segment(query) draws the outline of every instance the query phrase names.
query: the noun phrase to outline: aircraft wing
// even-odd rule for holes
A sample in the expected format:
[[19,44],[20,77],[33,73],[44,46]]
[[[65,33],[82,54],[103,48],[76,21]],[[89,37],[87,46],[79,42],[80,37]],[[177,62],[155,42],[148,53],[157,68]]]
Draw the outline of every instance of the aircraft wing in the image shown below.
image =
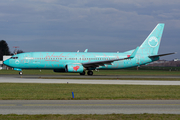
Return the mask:
[[117,61],[128,59],[130,59],[134,58],[134,57],[136,54],[139,48],[138,46],[131,55],[125,58],[117,59],[108,60],[100,61],[92,62],[82,63],[82,65],[86,68],[92,68],[101,66],[105,66],[105,64],[108,65],[112,65],[112,62]]
[[124,58],[120,59],[116,59],[110,60],[100,61],[92,62],[82,63],[82,64],[85,68],[92,67],[92,68],[101,66],[105,66],[105,64],[112,65],[111,63],[115,61],[124,60],[125,59],[129,59],[127,58]]

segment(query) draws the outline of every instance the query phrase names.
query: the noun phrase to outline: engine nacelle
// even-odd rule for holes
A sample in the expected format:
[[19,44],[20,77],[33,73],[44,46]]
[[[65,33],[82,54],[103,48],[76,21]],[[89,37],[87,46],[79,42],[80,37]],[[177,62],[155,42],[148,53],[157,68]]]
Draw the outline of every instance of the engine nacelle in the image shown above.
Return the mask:
[[67,72],[78,73],[82,73],[84,71],[84,67],[80,64],[67,64],[65,67],[65,71]]

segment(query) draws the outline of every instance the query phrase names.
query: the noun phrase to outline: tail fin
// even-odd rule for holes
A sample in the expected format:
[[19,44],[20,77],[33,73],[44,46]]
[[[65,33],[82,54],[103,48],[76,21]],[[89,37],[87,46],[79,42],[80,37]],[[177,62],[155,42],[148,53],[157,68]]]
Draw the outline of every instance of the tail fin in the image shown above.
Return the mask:
[[149,56],[156,55],[158,54],[159,47],[161,40],[162,35],[164,27],[164,25],[165,24],[161,23],[157,25],[154,29],[149,35],[144,42],[143,42],[138,51],[138,54],[145,54]]

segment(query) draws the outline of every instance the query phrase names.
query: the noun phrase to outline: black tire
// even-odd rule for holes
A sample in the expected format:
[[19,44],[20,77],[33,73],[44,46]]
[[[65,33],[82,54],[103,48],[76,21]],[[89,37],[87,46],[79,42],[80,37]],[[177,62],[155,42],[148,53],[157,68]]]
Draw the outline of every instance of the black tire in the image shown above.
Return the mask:
[[88,71],[87,74],[92,76],[93,75],[93,71]]
[[81,74],[80,72],[80,75],[85,75],[85,71],[84,70]]
[[21,71],[20,70],[19,75],[22,75],[24,73]]

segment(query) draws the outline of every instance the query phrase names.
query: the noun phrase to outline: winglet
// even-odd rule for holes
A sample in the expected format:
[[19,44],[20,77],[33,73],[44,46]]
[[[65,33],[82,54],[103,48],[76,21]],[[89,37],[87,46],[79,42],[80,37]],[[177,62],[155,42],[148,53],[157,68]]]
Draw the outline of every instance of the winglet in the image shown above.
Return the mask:
[[86,48],[84,52],[88,52],[88,48],[87,50]]
[[134,51],[128,58],[134,58],[139,48],[139,45]]

